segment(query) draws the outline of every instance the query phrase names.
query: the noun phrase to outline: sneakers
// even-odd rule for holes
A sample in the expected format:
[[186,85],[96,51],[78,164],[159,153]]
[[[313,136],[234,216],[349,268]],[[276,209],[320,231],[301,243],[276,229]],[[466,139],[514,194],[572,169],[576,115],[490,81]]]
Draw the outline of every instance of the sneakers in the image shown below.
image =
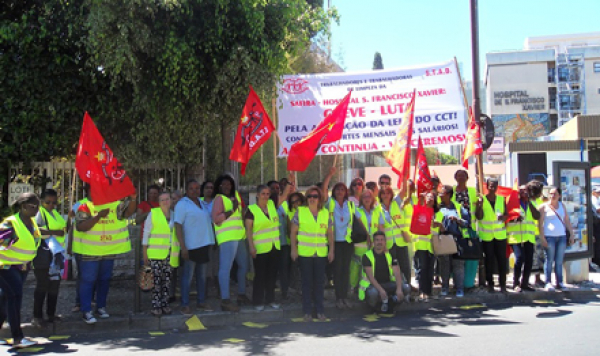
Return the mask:
[[270,303],[269,305],[272,309],[279,310],[281,308],[280,304],[276,303],[272,302],[274,303]]
[[228,299],[226,300],[222,300],[221,303],[221,307],[222,311],[239,312],[240,308],[239,306],[231,302],[232,301]]
[[446,288],[442,288],[440,294],[442,296],[447,296],[448,294],[448,289]]
[[107,313],[105,308],[98,308],[96,312],[100,318],[105,319],[110,317],[111,316]]
[[522,291],[532,292],[536,290],[530,286],[527,285],[522,287]]
[[460,289],[458,289],[456,293],[456,297],[460,298],[464,297],[464,290]]
[[27,338],[23,338],[18,344],[12,346],[16,349],[21,349],[37,345],[37,341],[33,341]]
[[94,324],[98,321],[97,320],[93,315],[92,312],[85,312],[83,315],[83,319],[86,324]]
[[567,288],[564,283],[561,282],[557,284],[556,289],[562,290]]
[[551,283],[547,283],[545,286],[545,290],[550,292],[554,292],[555,290],[554,285],[553,287]]
[[265,307],[264,305],[258,305],[254,306],[254,309],[257,311],[262,311],[266,308]]
[[184,315],[192,315],[191,308],[188,306],[182,306],[180,309],[181,313]]

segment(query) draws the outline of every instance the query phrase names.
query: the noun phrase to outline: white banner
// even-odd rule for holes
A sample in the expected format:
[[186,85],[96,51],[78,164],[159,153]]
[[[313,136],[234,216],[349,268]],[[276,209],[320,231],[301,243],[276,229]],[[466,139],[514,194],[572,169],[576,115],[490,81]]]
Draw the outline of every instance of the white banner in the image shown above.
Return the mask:
[[460,90],[460,83],[454,61],[443,63],[416,67],[356,73],[329,73],[309,75],[296,75],[284,76],[283,83],[279,86],[278,131],[281,140],[280,157],[286,156],[291,146],[311,131],[341,100],[352,89],[352,99],[348,109],[343,138],[336,144],[327,144],[320,147],[318,154],[354,153],[363,152],[385,151],[391,148],[406,106],[412,97],[413,90],[417,89],[413,143],[416,149],[419,134],[422,138],[424,146],[435,146],[459,144],[465,142],[465,110]]

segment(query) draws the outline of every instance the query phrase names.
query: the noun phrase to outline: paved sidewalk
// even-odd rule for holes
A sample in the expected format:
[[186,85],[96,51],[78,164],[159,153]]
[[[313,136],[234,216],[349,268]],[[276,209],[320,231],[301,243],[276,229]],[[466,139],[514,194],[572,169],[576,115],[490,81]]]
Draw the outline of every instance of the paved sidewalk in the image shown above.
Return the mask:
[[[112,282],[107,309],[111,316],[107,319],[101,319],[94,325],[87,325],[81,319],[81,314],[70,312],[74,304],[75,283],[71,281],[63,281],[59,295],[58,312],[63,318],[62,322],[51,324],[45,329],[36,328],[30,325],[32,316],[33,292],[35,285],[34,274],[30,274],[25,287],[22,314],[24,332],[28,336],[71,335],[85,333],[104,333],[137,330],[143,331],[174,330],[184,331],[188,329],[185,323],[192,315],[183,315],[179,312],[178,303],[171,304],[175,313],[160,318],[150,315],[150,293],[142,293],[142,313],[134,313],[134,282],[130,280],[117,280]],[[539,289],[534,292],[515,293],[511,290],[505,294],[499,292],[489,293],[483,288],[475,288],[468,290],[464,298],[456,298],[452,289],[451,296],[432,299],[428,303],[414,301],[399,305],[396,310],[400,313],[409,310],[423,310],[437,307],[460,306],[497,302],[521,303],[534,301],[587,299],[600,297],[600,273],[590,273],[590,281],[567,286],[568,288],[561,292],[547,292]],[[210,286],[207,301],[214,311],[194,311],[205,327],[218,327],[238,325],[245,322],[273,322],[302,317],[300,294],[292,291],[288,300],[283,302],[281,310],[275,310],[268,307],[262,312],[256,312],[252,306],[245,306],[239,313],[221,312],[216,288]],[[364,304],[355,301],[355,307],[350,310],[339,310],[335,308],[334,289],[326,289],[326,313],[327,317],[340,318],[371,313]],[[0,337],[9,337],[8,325],[5,325]],[[434,295],[438,296],[441,288],[437,284],[434,288]],[[236,286],[232,284],[231,291],[235,294]],[[251,296],[251,286],[247,290],[247,295]],[[196,299],[192,295],[191,302]],[[512,280],[509,275],[508,281]]]

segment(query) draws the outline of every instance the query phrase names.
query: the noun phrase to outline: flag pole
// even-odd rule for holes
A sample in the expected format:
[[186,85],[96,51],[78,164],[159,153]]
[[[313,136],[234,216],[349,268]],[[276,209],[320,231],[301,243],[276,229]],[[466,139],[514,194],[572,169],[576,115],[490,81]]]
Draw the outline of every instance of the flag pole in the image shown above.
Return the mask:
[[[483,158],[481,153],[475,156],[476,160],[476,166],[477,188],[478,192],[482,194],[483,188],[483,162],[482,160]],[[461,73],[460,72],[456,56],[455,55],[454,60],[455,66],[458,74],[463,97],[464,104],[467,111],[467,117],[468,115],[469,105]],[[481,126],[477,120],[480,130],[481,132]],[[463,155],[464,153],[464,147],[463,149]],[[467,130],[469,129],[467,126]]]
[[278,176],[277,147],[277,139],[279,139],[279,137],[277,133],[277,124],[276,103],[276,99],[275,97],[276,93],[276,89],[275,91],[275,95],[273,96],[272,101],[272,107],[273,125],[275,128],[275,132],[276,136],[274,137],[273,138],[273,148],[274,170],[274,178],[275,180],[279,180]]

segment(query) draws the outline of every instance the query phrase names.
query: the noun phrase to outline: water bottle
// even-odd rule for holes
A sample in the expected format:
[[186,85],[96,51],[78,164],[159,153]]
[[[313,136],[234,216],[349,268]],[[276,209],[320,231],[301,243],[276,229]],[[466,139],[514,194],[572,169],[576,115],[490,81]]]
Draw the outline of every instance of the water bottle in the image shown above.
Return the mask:
[[389,307],[388,304],[388,299],[387,299],[382,302],[381,311],[385,313],[386,312],[387,312]]

